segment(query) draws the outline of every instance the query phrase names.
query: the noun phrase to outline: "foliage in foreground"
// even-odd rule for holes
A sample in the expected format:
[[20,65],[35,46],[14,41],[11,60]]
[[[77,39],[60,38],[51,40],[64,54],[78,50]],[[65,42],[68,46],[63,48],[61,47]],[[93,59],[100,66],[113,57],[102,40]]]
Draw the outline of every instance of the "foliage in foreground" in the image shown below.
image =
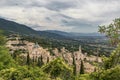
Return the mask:
[[12,66],[15,66],[14,61],[10,55],[7,48],[3,45],[5,45],[5,41],[6,41],[4,36],[3,35],[2,36],[0,32],[0,70],[3,69],[8,68]]
[[25,66],[23,67],[13,68],[5,69],[1,70],[0,73],[1,78],[5,80],[50,80],[50,78],[46,75],[48,74],[43,73],[40,69],[36,67],[37,68],[31,68],[27,69],[29,68]]
[[100,72],[93,73],[91,74],[92,80],[119,80],[120,78],[120,66],[116,66],[116,67],[110,69],[104,70],[98,71]]
[[69,66],[65,63],[63,59],[59,58],[56,59],[47,64],[42,67],[42,69],[44,72],[49,74],[49,76],[50,74],[52,78],[60,77],[62,80],[66,80],[67,79],[71,80],[72,78],[71,79],[72,73],[72,69],[69,67],[71,66]]

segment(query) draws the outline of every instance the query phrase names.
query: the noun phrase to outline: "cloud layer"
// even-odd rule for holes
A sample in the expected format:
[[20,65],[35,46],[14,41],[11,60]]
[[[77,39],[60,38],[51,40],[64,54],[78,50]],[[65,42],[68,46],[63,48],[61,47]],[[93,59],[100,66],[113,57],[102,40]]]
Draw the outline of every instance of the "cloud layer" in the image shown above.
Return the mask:
[[119,6],[120,0],[0,0],[0,17],[15,21],[19,23],[25,24],[29,26],[34,29],[39,30],[59,30],[71,32],[97,32],[98,27],[97,26],[99,25],[108,23],[114,19],[120,17],[120,4]]

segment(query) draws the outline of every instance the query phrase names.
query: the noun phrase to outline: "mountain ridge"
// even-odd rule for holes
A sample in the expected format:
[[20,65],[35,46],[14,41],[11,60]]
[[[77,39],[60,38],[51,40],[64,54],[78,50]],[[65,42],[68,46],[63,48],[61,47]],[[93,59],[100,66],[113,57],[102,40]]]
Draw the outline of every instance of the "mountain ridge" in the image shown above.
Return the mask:
[[67,32],[55,30],[45,30],[48,32],[54,33],[65,36],[72,37],[80,37],[87,36],[85,37],[89,36],[93,36],[92,37],[96,36],[100,36],[100,37],[105,35],[95,32],[91,33],[84,33],[72,32]]
[[62,35],[57,34],[48,32],[46,31],[37,31],[25,25],[17,23],[13,21],[11,21],[4,19],[0,18],[0,29],[1,29],[7,33],[9,34],[10,33],[15,33],[19,34],[24,35],[34,36],[47,38],[56,39],[67,39],[69,38]]
[[51,30],[37,31],[23,24],[20,24],[16,22],[8,20],[1,18],[0,19],[0,29],[4,30],[8,32],[10,32],[26,35],[39,36],[49,38],[55,39],[53,38],[58,39],[69,39],[74,38],[72,39],[81,37],[86,36],[84,37],[90,36],[88,37],[92,36],[90,37],[99,36],[104,36],[98,33],[81,33],[71,32],[67,32],[55,30]]

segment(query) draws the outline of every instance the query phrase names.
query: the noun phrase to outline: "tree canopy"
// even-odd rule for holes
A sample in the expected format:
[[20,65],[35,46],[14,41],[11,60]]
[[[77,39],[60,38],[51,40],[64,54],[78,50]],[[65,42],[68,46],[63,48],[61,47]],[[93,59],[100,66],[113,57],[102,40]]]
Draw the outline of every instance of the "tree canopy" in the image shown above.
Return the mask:
[[116,18],[118,19],[113,20],[113,22],[106,26],[105,25],[101,26],[99,26],[99,32],[105,34],[109,39],[112,45],[117,45],[120,41],[120,18]]

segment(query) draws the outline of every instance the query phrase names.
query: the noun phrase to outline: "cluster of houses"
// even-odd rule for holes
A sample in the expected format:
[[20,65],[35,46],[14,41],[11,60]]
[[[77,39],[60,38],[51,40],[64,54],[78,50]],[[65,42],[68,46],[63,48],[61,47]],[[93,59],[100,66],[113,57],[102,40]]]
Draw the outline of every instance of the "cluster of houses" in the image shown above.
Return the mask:
[[[13,54],[15,50],[19,50],[20,49],[24,51],[26,51],[26,53],[28,52],[31,59],[36,59],[40,57],[41,55],[43,58],[43,62],[46,63],[47,63],[47,60],[49,57],[49,61],[53,60],[58,57],[62,57],[69,65],[73,65],[73,54],[74,56],[75,61],[76,65],[76,69],[78,73],[80,70],[81,59],[82,60],[84,64],[85,72],[90,73],[94,71],[95,70],[95,66],[92,64],[90,63],[93,62],[102,62],[101,58],[96,56],[88,56],[87,53],[84,53],[83,55],[81,48],[81,46],[80,46],[78,51],[72,53],[70,52],[66,49],[65,48],[64,46],[61,50],[60,52],[56,47],[53,51],[52,49],[52,53],[55,55],[51,55],[50,51],[47,49],[45,49],[36,42],[36,43],[31,42],[24,40],[21,39],[20,36],[16,35],[10,35],[8,38],[8,40],[6,44],[6,45],[9,49],[11,54]],[[27,56],[27,54],[23,53],[24,56]]]

